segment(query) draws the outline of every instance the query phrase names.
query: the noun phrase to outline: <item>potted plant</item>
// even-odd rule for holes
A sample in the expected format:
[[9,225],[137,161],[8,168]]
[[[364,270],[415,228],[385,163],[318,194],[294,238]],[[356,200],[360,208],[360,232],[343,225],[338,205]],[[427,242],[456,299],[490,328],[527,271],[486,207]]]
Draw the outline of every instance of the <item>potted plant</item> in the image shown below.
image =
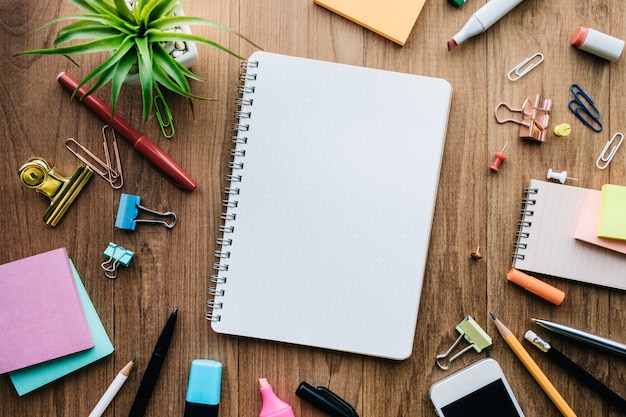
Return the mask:
[[[149,119],[155,98],[160,99],[165,113],[171,114],[163,93],[163,87],[189,99],[204,99],[192,93],[187,79],[200,79],[186,67],[168,46],[183,43],[194,49],[193,42],[207,44],[241,59],[237,54],[216,42],[179,29],[193,25],[204,25],[240,35],[226,27],[208,19],[186,16],[182,13],[180,0],[67,0],[85,12],[81,14],[71,14],[55,19],[46,25],[50,25],[61,21],[76,20],[58,31],[53,47],[23,51],[18,54],[70,55],[110,51],[108,57],[80,81],[79,88],[93,80],[87,94],[91,94],[111,82],[111,107],[114,112],[122,85],[134,70],[141,86],[144,122]],[[194,62],[193,58],[187,65]]]

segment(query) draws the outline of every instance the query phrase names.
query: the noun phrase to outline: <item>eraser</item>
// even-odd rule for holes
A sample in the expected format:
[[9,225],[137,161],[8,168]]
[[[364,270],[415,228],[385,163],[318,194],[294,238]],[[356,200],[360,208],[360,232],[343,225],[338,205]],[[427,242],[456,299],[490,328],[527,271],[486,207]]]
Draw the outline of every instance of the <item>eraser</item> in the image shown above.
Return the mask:
[[507,275],[508,280],[522,287],[532,293],[556,305],[560,305],[563,301],[565,297],[565,293],[562,291],[536,278],[526,274],[514,268],[511,268]]
[[213,360],[201,359],[192,360],[186,396],[186,401],[184,417],[217,417],[220,399],[222,372],[222,363]]

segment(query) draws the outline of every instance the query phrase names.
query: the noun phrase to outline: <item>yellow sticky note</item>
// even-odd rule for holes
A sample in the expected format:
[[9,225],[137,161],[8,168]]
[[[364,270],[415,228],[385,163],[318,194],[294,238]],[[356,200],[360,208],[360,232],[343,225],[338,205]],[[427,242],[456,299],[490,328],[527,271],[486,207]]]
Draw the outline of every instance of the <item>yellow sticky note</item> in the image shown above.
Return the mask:
[[314,0],[314,3],[326,8],[380,35],[385,37],[402,46],[404,45],[423,7],[426,0]]
[[617,185],[606,184],[602,186],[602,194],[599,217],[598,228],[598,237],[615,239],[626,240],[626,187]]

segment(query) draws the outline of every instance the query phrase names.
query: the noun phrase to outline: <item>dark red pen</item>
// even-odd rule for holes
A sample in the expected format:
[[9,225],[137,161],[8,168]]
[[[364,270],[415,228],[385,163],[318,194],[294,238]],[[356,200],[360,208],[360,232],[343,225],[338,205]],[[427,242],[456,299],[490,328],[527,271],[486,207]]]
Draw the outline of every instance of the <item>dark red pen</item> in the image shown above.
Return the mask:
[[[196,188],[196,182],[173,160],[159,147],[144,135],[135,130],[130,124],[116,114],[111,121],[112,109],[101,100],[93,94],[85,96],[87,89],[83,86],[77,92],[76,97],[89,109],[103,120],[108,123],[125,139],[148,161],[152,164],[155,169],[163,175],[175,185],[183,189],[191,191]],[[78,86],[78,81],[70,75],[65,72],[61,72],[57,77],[57,81],[67,90],[73,93]]]

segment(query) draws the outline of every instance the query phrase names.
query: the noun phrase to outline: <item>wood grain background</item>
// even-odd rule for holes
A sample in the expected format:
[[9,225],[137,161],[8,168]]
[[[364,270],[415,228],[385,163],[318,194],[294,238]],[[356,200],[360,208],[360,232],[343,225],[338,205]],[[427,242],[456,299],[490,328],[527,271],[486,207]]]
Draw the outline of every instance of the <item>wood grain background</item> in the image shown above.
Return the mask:
[[[603,183],[626,185],[626,149],[619,151],[607,170],[595,169],[595,160],[611,134],[626,129],[624,57],[611,63],[570,47],[570,37],[580,24],[625,39],[625,11],[622,0],[525,1],[487,32],[448,52],[445,43],[484,2],[471,0],[458,10],[443,0],[428,0],[404,48],[306,0],[191,1],[185,8],[186,14],[208,17],[243,33],[266,51],[443,78],[453,85],[453,99],[413,355],[401,362],[214,334],[203,315],[229,155],[239,60],[200,45],[200,59],[194,70],[205,82],[191,82],[194,93],[217,101],[196,101],[190,107],[185,100],[171,96],[176,130],[174,140],[163,139],[154,118],[142,125],[139,89],[124,86],[117,111],[165,150],[198,181],[197,191],[180,191],[153,170],[126,142],[119,144],[125,179],[124,193],[140,195],[145,207],[177,213],[179,222],[174,229],[142,225],[133,233],[113,228],[120,193],[95,177],[56,228],[47,227],[41,220],[48,201],[20,184],[15,172],[32,156],[42,156],[61,173],[69,176],[79,163],[63,146],[69,136],[99,151],[102,122],[68,97],[54,79],[63,70],[80,78],[100,60],[99,56],[79,57],[80,69],[63,57],[14,56],[18,51],[51,45],[59,25],[37,29],[49,20],[77,10],[63,0],[0,1],[0,70],[3,75],[0,85],[0,155],[7,177],[0,183],[2,199],[0,264],[65,245],[115,346],[115,354],[21,398],[16,394],[7,375],[0,376],[0,416],[87,416],[120,368],[135,355],[137,366],[105,415],[126,416],[161,328],[174,305],[180,308],[178,328],[146,415],[182,416],[190,362],[197,357],[222,361],[224,368],[220,416],[254,416],[261,407],[257,378],[266,377],[282,398],[292,404],[298,417],[323,416],[293,394],[300,381],[329,387],[354,405],[361,417],[435,415],[427,395],[430,384],[486,355],[499,360],[527,416],[559,416],[558,411],[505,344],[487,316],[493,310],[520,338],[531,325],[529,317],[539,317],[572,324],[626,342],[626,294],[551,277],[541,277],[567,292],[566,301],[558,308],[506,282],[523,190],[531,178],[544,179],[548,168],[567,171],[580,187],[600,188]],[[551,132],[542,144],[520,140],[517,124],[498,124],[493,115],[495,106],[502,101],[518,107],[526,97],[539,93],[554,101],[550,128],[565,121],[574,127],[569,137],[555,137]],[[528,350],[579,416],[612,416],[620,414],[538,352]],[[549,335],[552,344],[625,396],[625,359]],[[445,351],[458,336],[453,327],[469,314],[493,336],[493,346],[480,353],[464,354],[447,373],[435,367],[435,356]],[[571,83],[577,83],[595,100],[605,129],[598,134],[585,127],[567,110]],[[131,267],[121,269],[117,280],[107,280],[101,271],[102,253],[109,240],[136,251]],[[193,31],[223,43],[246,57],[256,48],[234,36],[197,26]],[[538,51],[546,60],[522,80],[511,82],[505,76],[514,65]],[[494,155],[508,142],[507,158],[498,174],[487,169]],[[484,259],[473,261],[469,255],[479,245]],[[107,89],[98,95],[109,102]]]

